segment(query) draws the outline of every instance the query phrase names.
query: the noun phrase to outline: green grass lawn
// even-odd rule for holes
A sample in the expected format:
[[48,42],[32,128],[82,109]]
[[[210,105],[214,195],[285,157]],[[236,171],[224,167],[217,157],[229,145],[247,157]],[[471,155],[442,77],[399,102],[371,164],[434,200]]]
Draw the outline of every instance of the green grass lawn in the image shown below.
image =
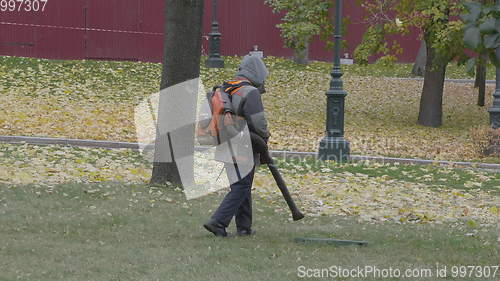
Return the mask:
[[[218,239],[200,227],[221,200],[221,195],[214,195],[187,202],[182,193],[168,188],[114,183],[86,184],[67,184],[51,187],[32,185],[11,188],[7,185],[0,186],[0,280],[228,280],[304,280],[298,277],[300,265],[312,269],[339,266],[347,268],[374,266],[378,268],[418,269],[435,268],[436,264],[448,266],[448,280],[499,280],[494,278],[473,279],[451,278],[451,266],[466,265],[497,266],[500,256],[497,228],[475,228],[450,224],[434,225],[413,225],[357,223],[354,219],[331,216],[309,217],[299,222],[291,222],[287,213],[274,211],[276,207],[257,197],[254,201],[256,236],[249,238]],[[305,236],[346,239],[367,240],[370,244],[366,247],[337,247],[326,245],[305,245],[294,243],[293,238]],[[434,278],[414,278],[413,280],[439,280]],[[379,278],[364,278],[360,280],[382,280]],[[280,207],[285,208],[284,202],[276,202]],[[398,277],[387,280],[403,280]]]

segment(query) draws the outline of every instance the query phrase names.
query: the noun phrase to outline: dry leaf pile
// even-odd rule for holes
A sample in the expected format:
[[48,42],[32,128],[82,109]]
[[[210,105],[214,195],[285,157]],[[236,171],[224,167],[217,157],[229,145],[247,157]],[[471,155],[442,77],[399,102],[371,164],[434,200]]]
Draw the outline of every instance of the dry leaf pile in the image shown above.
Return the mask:
[[[56,62],[32,59],[16,59],[14,64],[0,63],[0,135],[13,135],[42,136],[135,142],[134,108],[140,101],[156,91],[159,84],[161,66],[157,64],[122,62]],[[351,143],[352,151],[357,154],[414,157],[430,159],[457,160],[479,159],[481,155],[473,132],[488,125],[488,106],[480,108],[475,105],[475,92],[471,84],[446,84],[444,100],[444,126],[440,128],[427,128],[416,125],[422,81],[403,81],[380,77],[362,77],[345,74],[345,90],[349,93],[346,100],[346,137]],[[319,141],[324,135],[326,99],[324,95],[329,86],[330,76],[324,67],[310,67],[298,70],[283,64],[283,60],[268,58],[266,62],[272,72],[267,85],[268,92],[264,97],[272,134],[271,147],[278,150],[317,151]],[[203,69],[201,75],[206,88],[218,84],[233,75],[234,69]],[[228,65],[236,67],[238,58],[228,58]],[[494,89],[489,85],[488,93]]]
[[[469,220],[475,224],[492,225],[498,222],[500,218],[500,198],[480,189],[470,189],[466,191],[449,188],[444,184],[437,188],[425,184],[392,179],[387,176],[371,177],[365,174],[345,172],[340,173],[322,172],[311,172],[298,176],[293,173],[287,173],[286,177],[291,189],[309,215],[323,215],[356,216],[359,221],[374,222],[419,223],[445,223]],[[283,200],[280,195],[271,176],[264,174],[256,179],[256,191],[272,201],[278,201]]]
[[[327,167],[317,171],[309,167],[298,166],[294,169],[286,165],[281,167],[284,176],[299,205],[309,216],[330,215],[352,216],[362,221],[377,222],[424,223],[468,222],[473,225],[490,225],[496,223],[500,217],[500,200],[497,195],[499,190],[483,189],[482,185],[495,180],[500,181],[500,174],[471,170],[466,172],[467,181],[453,169],[443,169],[438,172],[422,167],[425,175],[421,176],[411,170],[406,173],[406,180],[396,179],[387,173],[398,168],[393,165],[361,162],[348,165],[339,171],[334,171]],[[86,183],[107,182],[122,182],[126,184],[143,184],[149,181],[151,173],[151,164],[144,160],[138,152],[125,149],[100,149],[21,145],[0,144],[0,183],[9,187],[29,185],[48,187],[47,192],[53,192],[59,188],[56,184],[72,182]],[[260,168],[255,180],[255,192],[274,206],[283,200],[269,172]],[[361,164],[367,169],[379,173],[379,176],[350,172],[346,169],[358,168]],[[464,185],[467,189],[456,189],[449,186],[450,179],[465,181]],[[444,175],[450,177],[438,184],[433,181],[433,177]]]

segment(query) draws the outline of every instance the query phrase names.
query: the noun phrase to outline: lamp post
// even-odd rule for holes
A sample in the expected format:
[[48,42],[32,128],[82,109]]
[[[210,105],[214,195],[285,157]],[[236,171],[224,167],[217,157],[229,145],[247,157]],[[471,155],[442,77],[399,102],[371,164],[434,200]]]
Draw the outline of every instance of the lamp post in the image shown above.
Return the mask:
[[[496,89],[493,95],[493,102],[492,107],[488,110],[490,115],[490,122],[493,129],[495,129],[500,128],[500,67],[496,67]],[[497,7],[499,4],[500,6],[500,0],[496,0]],[[495,51],[498,53],[500,52],[500,47]]]
[[500,67],[496,67],[496,89],[493,95],[493,102],[492,107],[488,110],[490,115],[490,122],[493,129],[495,129],[500,128]]
[[220,48],[221,34],[219,31],[219,25],[217,19],[217,0],[212,0],[212,28],[209,34],[210,37],[209,42],[209,48],[210,50],[209,57],[206,61],[206,67],[211,68],[224,68],[224,61],[222,57],[221,59],[220,52]]
[[331,74],[332,78],[330,85],[330,89],[326,92],[327,100],[327,107],[326,112],[327,116],[326,125],[326,136],[320,141],[319,156],[319,160],[332,160],[342,162],[349,160],[350,156],[350,146],[348,141],[344,137],[344,121],[345,99],[347,93],[343,88],[342,73],[340,60],[342,31],[342,0],[336,0],[336,6],[335,11],[336,15],[335,32],[334,66]]

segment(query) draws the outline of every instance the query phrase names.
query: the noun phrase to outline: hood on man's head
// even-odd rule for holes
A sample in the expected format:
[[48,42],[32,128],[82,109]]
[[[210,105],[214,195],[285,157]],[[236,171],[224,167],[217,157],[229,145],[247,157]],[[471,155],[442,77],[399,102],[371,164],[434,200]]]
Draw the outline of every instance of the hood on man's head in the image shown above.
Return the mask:
[[262,85],[267,78],[269,74],[269,72],[263,61],[259,57],[250,55],[246,55],[243,59],[240,65],[239,72],[238,70],[237,76],[242,76],[246,78],[252,82],[257,87]]

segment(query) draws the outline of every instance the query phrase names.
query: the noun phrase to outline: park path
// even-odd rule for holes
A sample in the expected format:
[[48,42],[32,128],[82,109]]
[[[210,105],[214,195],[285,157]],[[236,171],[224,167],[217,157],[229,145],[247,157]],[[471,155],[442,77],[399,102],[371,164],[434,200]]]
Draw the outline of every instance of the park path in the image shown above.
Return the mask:
[[[0,135],[0,142],[15,144],[18,143],[24,143],[36,145],[57,145],[83,147],[107,148],[112,149],[124,148],[138,150],[139,148],[139,143],[87,140],[55,138],[41,137],[15,136],[4,136]],[[470,168],[485,169],[500,173],[500,164],[496,164],[472,162],[464,162],[420,159],[416,158],[402,158],[378,156],[355,155],[351,155],[351,161],[371,161],[385,163],[416,164],[417,165],[433,165],[450,166]],[[277,151],[273,150],[271,153],[273,157],[277,157],[289,159],[296,159],[317,158],[317,152],[311,152]]]

